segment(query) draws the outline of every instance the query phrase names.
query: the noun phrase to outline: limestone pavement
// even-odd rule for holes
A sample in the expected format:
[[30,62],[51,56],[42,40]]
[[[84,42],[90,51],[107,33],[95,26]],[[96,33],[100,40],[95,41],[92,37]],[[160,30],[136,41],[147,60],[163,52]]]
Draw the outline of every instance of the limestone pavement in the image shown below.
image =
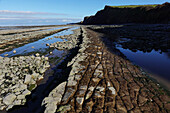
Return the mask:
[[154,113],[165,113],[169,112],[170,104],[169,102],[170,100],[169,96],[166,93],[158,84],[149,79],[143,71],[138,67],[134,65],[129,61],[120,55],[114,53],[114,51],[111,51],[102,40],[103,34],[97,33],[93,31],[83,27],[82,30],[83,41],[81,45],[78,53],[76,57],[75,56],[69,64],[68,62],[68,66],[72,66],[68,79],[55,88],[44,100],[42,104],[46,106],[45,113],[64,112],[62,113],[68,112],[73,113],[82,112],[89,113],[87,112],[98,113],[128,113],[126,112],[135,113],[151,112]]

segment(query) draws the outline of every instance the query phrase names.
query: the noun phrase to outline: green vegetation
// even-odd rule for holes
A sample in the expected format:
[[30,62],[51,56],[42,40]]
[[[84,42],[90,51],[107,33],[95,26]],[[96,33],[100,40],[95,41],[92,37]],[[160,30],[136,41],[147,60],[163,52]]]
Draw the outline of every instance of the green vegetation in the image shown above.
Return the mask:
[[56,111],[59,112],[66,112],[66,111],[71,109],[71,105],[66,105],[59,107],[60,108]]
[[35,84],[31,84],[28,89],[30,91],[34,90],[35,89],[37,85]]
[[158,6],[158,4],[154,4],[152,5],[128,5],[116,6],[111,6],[109,7],[118,8],[130,8],[143,7],[153,7],[153,8],[157,6]]

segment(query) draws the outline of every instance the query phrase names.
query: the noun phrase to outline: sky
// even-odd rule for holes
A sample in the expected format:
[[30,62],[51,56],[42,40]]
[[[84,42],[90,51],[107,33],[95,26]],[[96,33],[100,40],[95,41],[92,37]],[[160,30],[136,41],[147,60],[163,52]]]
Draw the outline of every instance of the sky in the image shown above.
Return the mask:
[[0,26],[13,25],[36,25],[61,24],[72,23],[82,21],[85,16],[88,16],[93,15],[98,11],[104,8],[105,5],[117,6],[120,5],[132,5],[153,4],[161,4],[165,2],[170,2],[170,0],[0,0]]

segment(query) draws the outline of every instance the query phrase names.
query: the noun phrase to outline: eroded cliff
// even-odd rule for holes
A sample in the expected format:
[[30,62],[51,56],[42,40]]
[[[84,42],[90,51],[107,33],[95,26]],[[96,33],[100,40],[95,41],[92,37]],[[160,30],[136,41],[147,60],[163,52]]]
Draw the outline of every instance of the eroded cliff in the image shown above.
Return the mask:
[[97,12],[94,16],[86,17],[84,19],[83,24],[116,24],[133,23],[169,23],[170,21],[170,3],[167,2],[161,5],[151,6],[153,5],[147,5],[132,7],[119,7],[105,6],[105,8],[104,9]]

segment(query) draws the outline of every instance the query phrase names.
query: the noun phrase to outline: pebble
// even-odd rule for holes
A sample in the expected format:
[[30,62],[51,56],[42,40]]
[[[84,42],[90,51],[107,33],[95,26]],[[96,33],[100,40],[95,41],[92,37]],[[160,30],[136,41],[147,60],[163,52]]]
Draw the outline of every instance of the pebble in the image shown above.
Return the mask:
[[36,53],[35,56],[39,57],[40,54],[38,53]]
[[45,60],[48,60],[48,57],[45,57]]
[[8,56],[8,54],[3,55],[6,56]]
[[16,50],[14,50],[13,52],[15,55],[16,51]]
[[113,87],[108,87],[110,91],[111,89],[112,94],[115,95],[116,93],[115,89]]
[[52,55],[52,52],[48,53],[51,55]]

